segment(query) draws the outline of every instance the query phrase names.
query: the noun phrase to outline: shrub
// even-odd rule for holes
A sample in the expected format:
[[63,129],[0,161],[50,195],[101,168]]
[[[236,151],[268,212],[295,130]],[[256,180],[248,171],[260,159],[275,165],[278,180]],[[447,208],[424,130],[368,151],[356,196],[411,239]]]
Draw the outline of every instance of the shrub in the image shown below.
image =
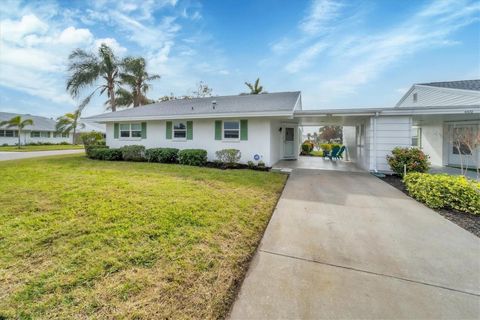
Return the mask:
[[253,169],[255,168],[255,163],[252,161],[248,161],[247,164],[248,168]]
[[99,148],[95,148],[90,150],[90,158],[93,159],[99,160],[116,161],[122,160],[122,151],[119,149]]
[[108,147],[104,145],[85,145],[85,152],[87,157],[89,158],[96,159],[92,153],[94,150],[101,149],[108,149]]
[[265,163],[263,161],[259,161],[258,163],[258,167],[262,167],[261,168],[265,167]]
[[120,149],[122,153],[122,156],[123,160],[128,161],[145,161],[145,146],[141,145],[128,145],[130,146],[125,146],[121,148]]
[[80,137],[84,145],[84,146],[93,145],[105,145],[105,141],[104,140],[103,135],[101,132],[97,132],[93,131],[92,132],[82,133]]
[[175,148],[153,148],[151,149],[147,149],[145,152],[145,157],[148,162],[173,163],[176,163],[178,158],[178,154],[179,150]]
[[307,140],[303,142],[301,146],[302,152],[302,154],[308,154],[313,151],[314,146],[312,142],[308,140]]
[[180,164],[196,166],[203,166],[206,164],[207,160],[207,151],[202,149],[185,149],[180,151],[179,150],[178,156],[179,162]]
[[412,197],[424,203],[429,207],[434,208],[447,208],[478,215],[480,214],[480,182],[470,180],[463,176],[454,176],[442,174],[408,173],[404,178],[404,182],[408,192]]
[[404,170],[404,165],[406,165],[406,172],[418,172],[423,173],[428,171],[430,166],[428,159],[429,157],[423,153],[424,152],[417,148],[405,148],[397,147],[392,150],[392,155],[387,155],[387,160],[393,172],[403,176]]
[[322,151],[326,152],[330,152],[332,149],[332,144],[324,143],[325,144],[321,144],[320,147],[322,150]]
[[235,149],[223,149],[216,152],[216,156],[219,161],[230,165],[237,164],[239,161],[241,157],[241,153],[239,150]]

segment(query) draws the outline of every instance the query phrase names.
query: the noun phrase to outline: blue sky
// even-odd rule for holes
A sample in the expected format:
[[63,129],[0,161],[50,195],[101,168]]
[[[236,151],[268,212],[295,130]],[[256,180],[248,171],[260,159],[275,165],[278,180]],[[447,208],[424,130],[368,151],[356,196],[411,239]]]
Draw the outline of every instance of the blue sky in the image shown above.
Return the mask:
[[[270,92],[301,90],[304,108],[364,107],[393,106],[412,83],[480,78],[480,2],[465,0],[422,1],[270,0],[243,1],[229,0],[216,1],[176,0],[142,1],[120,0],[73,1],[8,1],[3,1],[0,10],[0,110],[56,117],[72,110],[77,103],[65,91],[67,56],[75,47],[93,51],[103,42],[109,44],[119,56],[140,55],[147,58],[149,72],[160,74],[162,78],[154,82],[148,96],[155,99],[172,92],[176,95],[189,94],[199,81],[204,81],[219,95],[237,94],[248,90],[243,83],[260,77],[265,89]],[[93,100],[86,110],[85,116],[103,112],[104,96]]]

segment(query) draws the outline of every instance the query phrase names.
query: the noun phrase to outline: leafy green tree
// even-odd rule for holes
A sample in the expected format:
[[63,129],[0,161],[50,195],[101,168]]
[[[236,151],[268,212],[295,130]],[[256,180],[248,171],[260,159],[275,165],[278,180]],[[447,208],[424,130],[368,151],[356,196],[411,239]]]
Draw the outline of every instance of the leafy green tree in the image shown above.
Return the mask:
[[263,86],[260,86],[259,82],[259,78],[257,78],[254,84],[253,84],[246,82],[245,81],[245,85],[250,89],[250,94],[254,94],[267,93],[263,91]]
[[340,142],[341,142],[342,138],[342,127],[340,126],[324,126],[319,129],[319,138],[323,141],[331,143],[332,141],[336,140]]
[[66,113],[66,114],[62,116],[57,118],[56,129],[57,132],[62,133],[68,133],[73,132],[73,141],[75,145],[76,143],[76,139],[75,141],[77,127],[78,128],[82,128],[86,126],[85,125],[77,121],[80,119],[81,112],[82,111],[78,109],[72,113]]
[[160,75],[154,74],[150,75],[146,70],[146,62],[144,58],[140,57],[127,57],[122,62],[122,71],[120,74],[121,83],[129,87],[130,91],[120,87],[116,92],[117,96],[116,103],[119,106],[128,106],[132,105],[136,107],[147,104],[154,102],[146,97],[147,92],[151,87],[149,82],[160,78]]
[[95,92],[99,90],[101,95],[106,92],[108,97],[107,108],[116,111],[116,104],[115,93],[116,89],[120,83],[119,74],[119,62],[112,50],[105,44],[101,44],[97,54],[87,52],[81,49],[77,49],[72,52],[69,57],[69,65],[68,70],[70,74],[67,80],[66,88],[73,98],[77,98],[83,89],[94,86],[99,79],[102,79],[101,84],[96,86],[94,90],[81,102],[79,109],[81,110],[88,104]]
[[34,123],[32,119],[24,119],[23,120],[21,116],[15,116],[9,120],[0,122],[0,126],[5,126],[8,128],[16,127],[18,131],[18,148],[22,147],[21,146],[21,134],[24,128],[28,125],[33,125]]

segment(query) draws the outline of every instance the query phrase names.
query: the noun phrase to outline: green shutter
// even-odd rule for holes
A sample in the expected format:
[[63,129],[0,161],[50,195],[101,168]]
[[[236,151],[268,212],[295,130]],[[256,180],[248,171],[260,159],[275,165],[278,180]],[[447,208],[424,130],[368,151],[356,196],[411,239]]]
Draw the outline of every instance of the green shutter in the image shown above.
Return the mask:
[[248,120],[241,120],[240,123],[240,140],[248,140]]
[[166,124],[166,139],[172,139],[172,123],[171,121],[167,121]]
[[191,121],[187,121],[187,140],[193,140],[193,122]]
[[147,137],[147,124],[146,122],[142,122],[141,125],[141,135],[142,139],[146,139]]
[[222,140],[222,121],[220,120],[216,120],[215,123],[215,140]]
[[114,138],[117,139],[119,138],[119,123],[114,123]]

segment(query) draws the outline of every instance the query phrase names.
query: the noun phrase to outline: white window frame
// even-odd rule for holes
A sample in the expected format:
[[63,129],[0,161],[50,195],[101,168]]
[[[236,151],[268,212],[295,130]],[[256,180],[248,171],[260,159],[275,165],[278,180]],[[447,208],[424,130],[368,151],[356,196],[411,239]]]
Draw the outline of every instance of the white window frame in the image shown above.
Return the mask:
[[43,138],[51,138],[51,135],[49,131],[40,131],[40,137]]
[[[119,123],[119,140],[141,140],[142,138],[142,132],[141,123],[137,122],[134,122],[130,123]],[[132,125],[138,125],[140,129],[138,130],[132,130]],[[129,136],[127,137],[122,137],[122,131],[127,132],[128,132]],[[140,136],[136,137],[133,137],[133,132],[140,132]],[[121,129],[122,125],[126,125],[128,126],[128,130],[123,130]]]
[[[1,133],[0,137],[11,138],[18,138],[18,130],[3,129],[1,130],[0,131],[2,134]],[[10,132],[12,132],[12,136],[7,136],[7,131]]]
[[[172,140],[177,141],[186,141],[187,139],[187,132],[188,128],[187,121],[179,120],[172,122]],[[175,131],[180,132],[185,132],[185,137],[175,137]],[[184,124],[185,128],[186,129],[175,129],[175,125],[177,124]]]
[[[412,126],[411,130],[412,130],[411,142],[411,146],[414,147],[421,149],[422,147],[422,128],[418,126]],[[413,130],[416,130],[417,144],[418,145],[413,145],[413,138],[414,138],[413,134]]]
[[[222,140],[225,141],[240,141],[241,131],[241,125],[240,120],[226,120],[222,121]],[[238,123],[238,138],[226,138],[225,135],[225,123],[227,122],[231,122]],[[236,129],[227,129],[227,131],[233,131]]]
[[69,138],[69,133],[54,133],[53,136],[55,138]]
[[[41,132],[39,131],[31,131],[30,133],[30,137],[33,138],[41,138]],[[33,134],[37,134],[38,132],[38,136]]]

